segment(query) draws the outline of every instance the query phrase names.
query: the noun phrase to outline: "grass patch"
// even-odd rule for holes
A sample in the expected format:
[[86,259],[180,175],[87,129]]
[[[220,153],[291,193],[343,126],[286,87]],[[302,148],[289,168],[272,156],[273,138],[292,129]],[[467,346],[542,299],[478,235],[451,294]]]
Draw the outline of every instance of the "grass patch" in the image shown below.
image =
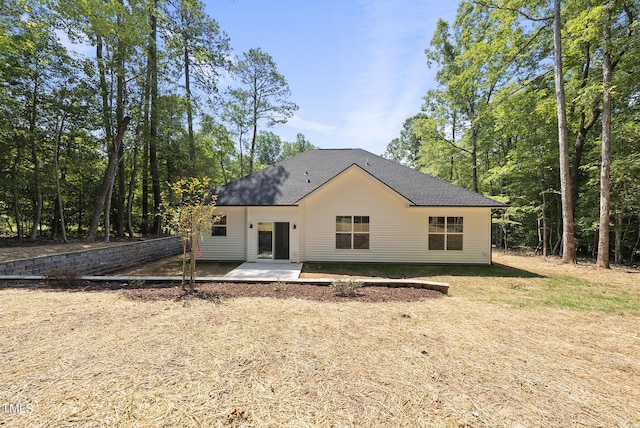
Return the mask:
[[619,313],[640,314],[640,286],[634,284],[640,277],[637,273],[618,270],[598,270],[587,264],[576,266],[561,265],[556,260],[537,257],[509,256],[498,254],[494,257],[499,261],[491,266],[430,266],[420,265],[333,263],[305,263],[302,277],[368,278],[373,277],[424,279],[450,283],[449,296],[462,297],[475,301],[483,301],[519,307],[550,307],[584,311],[597,311],[605,313]]
[[640,314],[640,289],[631,292],[626,290],[618,285],[597,283],[586,280],[565,275],[552,277],[547,280],[543,289],[538,292],[538,303],[545,306],[566,308],[587,311],[599,311],[607,313],[623,313],[627,312]]
[[540,276],[535,273],[501,264],[494,264],[490,266],[436,266],[401,264],[379,264],[357,263],[304,263],[302,273],[319,275],[332,276],[379,277],[397,279],[420,278],[436,276],[504,277],[535,278]]

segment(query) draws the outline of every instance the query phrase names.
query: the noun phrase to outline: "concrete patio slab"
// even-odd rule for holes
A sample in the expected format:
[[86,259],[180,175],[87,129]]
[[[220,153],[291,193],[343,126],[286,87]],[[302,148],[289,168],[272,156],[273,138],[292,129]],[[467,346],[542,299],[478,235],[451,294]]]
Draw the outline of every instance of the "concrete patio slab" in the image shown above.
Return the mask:
[[245,262],[224,276],[225,279],[240,279],[249,280],[256,279],[276,281],[282,281],[295,280],[299,278],[302,268],[302,263],[267,263]]

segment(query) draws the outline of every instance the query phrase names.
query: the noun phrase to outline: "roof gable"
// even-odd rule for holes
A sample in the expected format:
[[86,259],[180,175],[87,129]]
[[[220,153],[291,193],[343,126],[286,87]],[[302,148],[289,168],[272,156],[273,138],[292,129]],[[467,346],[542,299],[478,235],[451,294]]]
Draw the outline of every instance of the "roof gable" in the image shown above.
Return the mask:
[[221,206],[268,206],[297,205],[299,201],[343,172],[354,165],[366,172],[415,206],[456,206],[505,207],[506,205],[476,193],[404,166],[361,149],[318,149],[307,151],[211,191],[218,195],[216,203]]
[[363,174],[378,183],[388,191],[392,192],[397,197],[401,199],[410,205],[416,205],[410,200],[405,197],[371,174],[360,166],[354,163],[349,166],[326,182],[312,191],[305,195],[298,201],[296,203],[301,201],[313,195],[317,190],[323,189],[331,183],[337,180],[347,174],[351,171],[357,171]]

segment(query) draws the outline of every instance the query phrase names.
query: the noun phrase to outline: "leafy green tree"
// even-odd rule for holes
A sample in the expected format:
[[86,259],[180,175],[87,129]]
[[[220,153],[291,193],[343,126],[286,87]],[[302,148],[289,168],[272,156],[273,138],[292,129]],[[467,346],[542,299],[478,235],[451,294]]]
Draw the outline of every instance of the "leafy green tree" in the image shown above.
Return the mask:
[[431,48],[425,51],[430,64],[439,65],[436,75],[440,88],[439,100],[446,102],[447,108],[444,112],[455,122],[455,126],[464,126],[465,137],[456,145],[468,153],[471,163],[472,190],[479,192],[479,154],[484,149],[480,146],[483,141],[481,133],[490,126],[491,106],[497,89],[513,79],[530,65],[524,62],[519,50],[527,41],[521,24],[513,15],[503,13],[500,9],[490,8],[482,4],[463,1],[459,4],[456,19],[452,26],[442,20],[438,21],[436,30],[431,41]]
[[[14,150],[7,150],[7,155],[15,154],[11,168],[14,210],[19,237],[23,236],[22,217],[23,194],[32,194],[32,213],[30,239],[35,240],[42,229],[47,201],[47,191],[54,186],[46,180],[48,169],[52,167],[49,154],[53,148],[53,140],[48,136],[57,134],[55,123],[60,119],[56,108],[59,88],[68,88],[76,80],[75,65],[52,31],[54,20],[50,11],[45,5],[26,1],[14,8],[2,7],[2,15],[12,24],[2,29],[0,40],[5,47],[0,54],[2,88],[0,94],[4,100],[3,106],[8,109],[5,113],[2,123],[5,144],[13,144]],[[28,149],[31,167],[27,169],[24,149]],[[20,189],[21,182],[29,188],[28,192]],[[56,203],[60,205],[60,194]]]
[[[427,53],[429,61],[437,66],[439,87],[427,93],[421,119],[412,121],[412,130],[421,140],[416,166],[425,171],[471,188],[505,195],[514,209],[510,215],[509,239],[530,243],[537,240],[543,252],[561,250],[567,262],[575,261],[577,245],[582,253],[596,253],[598,213],[592,207],[607,200],[606,194],[597,191],[599,181],[606,184],[607,126],[604,121],[600,129],[599,118],[607,107],[603,65],[607,66],[606,53],[606,11],[610,12],[611,36],[611,81],[613,108],[620,120],[627,113],[632,117],[631,99],[638,93],[628,85],[630,73],[617,73],[616,69],[635,70],[638,55],[629,55],[629,47],[637,45],[635,18],[638,14],[638,4],[624,1],[598,2],[578,0],[551,4],[535,2],[511,1],[486,1],[460,2],[457,18],[451,26],[443,21],[439,23]],[[403,152],[400,138],[388,147],[388,153]],[[608,221],[602,221],[601,234],[608,236]],[[615,223],[619,242],[623,241],[617,219]],[[563,247],[554,239],[565,235]],[[555,150],[549,136],[557,136]],[[538,235],[527,232],[536,230],[535,222],[539,222]],[[611,165],[617,165],[614,148]],[[612,127],[612,143],[616,132]],[[558,125],[555,131],[548,124]],[[603,216],[610,209],[601,209]],[[619,201],[616,194],[611,201]],[[530,179],[536,173],[538,180]]]
[[222,185],[240,176],[240,168],[236,150],[234,146],[231,132],[221,123],[216,122],[213,117],[204,115],[199,135],[205,151],[211,159],[211,164],[217,164],[219,168],[211,168],[219,173],[212,178],[213,185]]
[[[96,50],[95,65],[97,72],[97,80],[96,85],[99,89],[102,108],[102,122],[106,150],[109,154],[107,166],[97,195],[94,209],[86,239],[90,241],[95,240],[101,216],[104,212],[105,226],[105,240],[109,240],[110,228],[110,211],[111,198],[117,173],[119,177],[116,208],[119,212],[117,216],[117,234],[122,235],[124,228],[124,169],[118,167],[124,156],[124,136],[131,118],[124,113],[128,103],[127,93],[128,71],[137,76],[137,71],[127,69],[127,60],[140,53],[145,40],[150,31],[145,25],[147,13],[147,3],[141,0],[129,0],[125,5],[124,0],[105,3],[100,0],[91,0],[84,2],[77,2],[70,0],[62,0],[53,4],[64,23],[70,40],[79,40],[94,46]],[[111,86],[108,81],[116,83]]]
[[285,123],[293,114],[297,110],[298,106],[289,100],[291,93],[284,76],[277,72],[276,65],[271,56],[259,49],[249,49],[237,62],[233,70],[235,77],[241,85],[230,92],[233,104],[239,107],[235,113],[243,116],[243,119],[236,119],[237,123],[243,125],[249,122],[251,129],[251,137],[249,151],[248,173],[253,172],[259,125],[260,121],[266,121],[268,127],[280,123]]
[[[603,78],[602,129],[600,182],[600,206],[597,266],[603,268],[610,268],[609,254],[610,250],[609,236],[610,232],[611,154],[612,138],[612,123],[614,92],[614,72],[621,60],[626,56],[630,46],[640,41],[640,33],[634,18],[640,10],[638,6],[631,3],[612,1],[607,1],[597,10],[601,10],[602,46],[602,74]],[[620,216],[616,216],[616,258],[620,259],[621,245],[620,229],[622,220]]]
[[422,139],[418,132],[420,122],[427,119],[426,113],[421,112],[405,120],[401,129],[399,138],[394,138],[389,144],[384,154],[384,157],[413,168],[417,166],[418,157],[422,144]]
[[[183,179],[178,180],[170,186],[171,194],[169,199],[172,203],[165,208],[165,220],[168,226],[177,232],[183,243],[183,261],[182,286],[185,291],[193,292],[195,288],[196,264],[196,254],[202,234],[209,233],[213,224],[218,218],[215,213],[215,198],[208,200],[210,178],[205,177],[201,180],[197,178]],[[189,244],[189,266],[187,270],[187,250]],[[187,271],[189,276],[189,282],[187,286]]]
[[278,160],[284,160],[309,150],[317,149],[317,147],[310,143],[302,133],[297,133],[295,142],[286,142],[283,144],[282,157]]
[[554,71],[557,107],[560,171],[561,194],[562,200],[563,238],[563,253],[562,260],[566,263],[576,263],[576,252],[574,232],[574,221],[573,208],[571,196],[571,182],[569,158],[569,150],[567,118],[562,57],[562,27],[561,4],[560,0],[554,0],[553,18],[554,62]]
[[247,144],[247,139],[251,132],[252,124],[251,125],[252,109],[250,96],[249,92],[239,88],[232,88],[228,90],[228,98],[223,104],[223,111],[222,118],[224,122],[228,124],[228,131],[235,138],[238,148],[238,161],[241,177],[246,176],[246,164],[245,155]]
[[283,142],[279,136],[269,131],[261,131],[257,139],[257,146],[256,150],[257,154],[257,160],[259,164],[267,166],[275,164],[282,159]]
[[[165,29],[165,38],[169,56],[184,81],[188,132],[188,154],[191,162],[189,172],[193,177],[195,173],[194,167],[196,162],[196,146],[194,134],[194,95],[191,86],[195,86],[208,94],[213,94],[217,92],[219,79],[222,71],[228,68],[227,57],[229,53],[229,38],[221,30],[217,22],[207,15],[204,9],[204,4],[198,0],[168,0],[165,9],[166,24]],[[192,84],[192,77],[195,84]]]

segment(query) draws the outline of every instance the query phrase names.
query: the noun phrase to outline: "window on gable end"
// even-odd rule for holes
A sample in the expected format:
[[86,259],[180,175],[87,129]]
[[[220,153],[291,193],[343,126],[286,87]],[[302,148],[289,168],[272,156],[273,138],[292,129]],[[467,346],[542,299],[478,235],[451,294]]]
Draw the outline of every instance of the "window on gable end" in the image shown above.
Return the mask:
[[369,249],[370,241],[369,216],[336,216],[336,249]]

